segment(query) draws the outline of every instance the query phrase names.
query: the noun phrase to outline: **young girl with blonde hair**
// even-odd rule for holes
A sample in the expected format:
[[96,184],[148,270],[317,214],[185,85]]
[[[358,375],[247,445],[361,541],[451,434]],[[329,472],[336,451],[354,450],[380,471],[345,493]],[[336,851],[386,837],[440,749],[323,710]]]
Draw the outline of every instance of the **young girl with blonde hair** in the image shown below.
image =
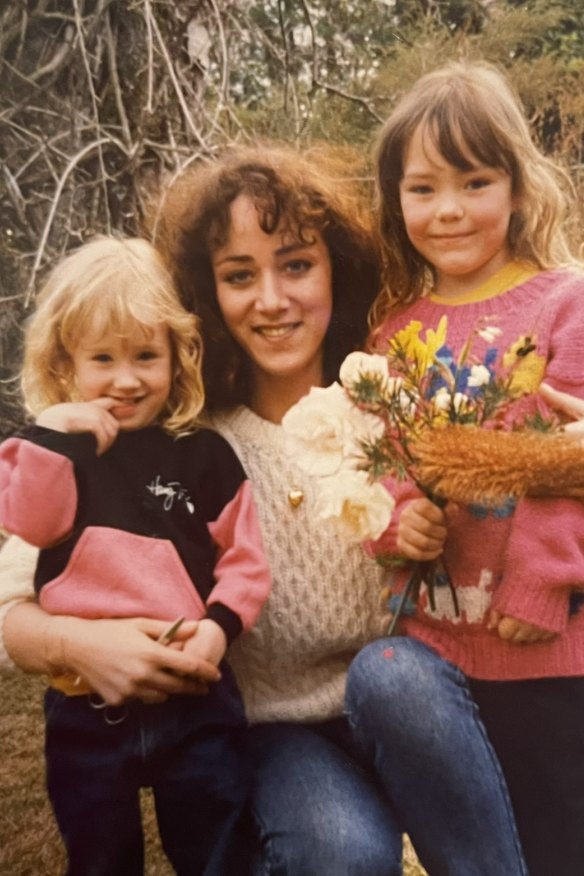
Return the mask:
[[236,840],[239,820],[249,790],[249,770],[239,751],[245,721],[240,694],[223,659],[228,643],[255,622],[271,586],[250,486],[238,460],[225,440],[195,422],[204,401],[201,373],[201,346],[197,319],[182,308],[170,276],[157,252],[145,240],[102,238],[86,244],[63,260],[49,276],[27,329],[22,383],[26,402],[37,423],[0,445],[0,519],[2,527],[41,548],[34,582],[40,604],[47,612],[84,618],[145,617],[169,623],[187,618],[182,643],[210,687],[205,696],[177,696],[156,704],[131,703],[114,709],[93,693],[82,677],[65,673],[66,655],[55,655],[45,701],[47,788],[69,857],[68,873],[142,874],[143,864],[139,788],[152,786],[163,847],[178,874],[232,873],[240,854]]
[[[422,741],[402,712],[405,699],[410,712],[440,698],[439,708],[459,716],[459,732],[451,740],[464,753],[465,740],[477,730],[476,703],[506,775],[530,876],[578,876],[582,871],[584,841],[580,825],[584,817],[584,613],[577,591],[584,588],[584,506],[572,499],[528,499],[496,507],[437,507],[410,482],[392,485],[397,503],[390,527],[372,549],[407,561],[432,560],[441,555],[457,592],[458,612],[447,587],[438,589],[434,606],[425,587],[401,623],[406,637],[377,642],[359,655],[350,672],[348,702],[364,746],[374,752],[376,740],[359,724],[380,699],[385,709],[375,737],[384,740],[386,784],[399,812],[399,772]],[[556,388],[584,398],[584,278],[566,240],[567,178],[535,147],[518,100],[500,72],[486,63],[458,62],[422,77],[389,117],[380,134],[376,152],[378,209],[386,284],[374,308],[375,322],[372,343],[382,353],[392,338],[414,332],[420,340],[446,322],[445,344],[456,362],[471,335],[478,360],[501,364],[505,351],[516,348],[529,355],[528,388],[532,395],[522,401],[521,414],[539,409],[535,394],[542,377]],[[408,563],[395,582],[398,593],[412,570]],[[424,732],[440,732],[438,720]],[[407,780],[410,791],[417,778],[410,772]]]

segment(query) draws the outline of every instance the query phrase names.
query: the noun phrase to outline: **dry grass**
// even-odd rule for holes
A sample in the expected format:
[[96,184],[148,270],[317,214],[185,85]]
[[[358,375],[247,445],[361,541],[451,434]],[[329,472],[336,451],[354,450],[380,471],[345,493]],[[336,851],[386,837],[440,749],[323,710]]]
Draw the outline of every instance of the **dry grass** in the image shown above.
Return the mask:
[[[16,673],[0,676],[1,701],[0,716],[0,876],[57,876],[64,871],[65,857],[60,839],[45,792],[43,746],[44,724],[42,712],[43,683],[40,679]],[[143,803],[147,842],[147,855],[145,873],[149,876],[172,876],[173,871],[166,861],[159,844],[152,805],[149,796],[145,793]]]
[[[0,876],[58,876],[64,869],[65,858],[60,840],[45,793],[44,780],[42,698],[43,685],[40,679],[15,673],[0,676],[1,705],[0,710]],[[172,876],[172,869],[168,864],[160,848],[150,797],[145,793],[143,805],[147,844],[145,876]],[[404,876],[425,876],[425,872],[419,865],[411,848],[406,843]]]

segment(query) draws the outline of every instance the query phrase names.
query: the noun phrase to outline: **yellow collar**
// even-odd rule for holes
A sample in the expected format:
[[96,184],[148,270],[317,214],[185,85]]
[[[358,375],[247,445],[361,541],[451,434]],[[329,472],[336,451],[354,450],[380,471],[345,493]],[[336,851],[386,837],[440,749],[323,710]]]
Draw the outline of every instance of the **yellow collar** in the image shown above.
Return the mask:
[[509,262],[489,279],[478,287],[464,294],[455,296],[442,296],[431,292],[428,297],[431,302],[455,306],[461,304],[466,304],[486,300],[496,297],[520,285],[540,273],[540,269],[526,262]]

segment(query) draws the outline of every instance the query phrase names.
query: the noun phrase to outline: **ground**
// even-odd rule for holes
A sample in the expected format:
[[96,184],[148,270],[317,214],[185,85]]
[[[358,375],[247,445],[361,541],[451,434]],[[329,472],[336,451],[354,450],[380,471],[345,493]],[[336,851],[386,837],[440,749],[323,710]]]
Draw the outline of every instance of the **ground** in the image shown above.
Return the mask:
[[[65,859],[59,837],[46,796],[44,784],[42,696],[44,686],[41,679],[18,673],[0,675],[1,704],[0,709],[0,876],[58,876],[63,872]],[[143,804],[147,843],[145,876],[172,876],[172,871],[160,849],[150,797],[144,793]],[[406,844],[404,876],[425,876],[411,848]]]

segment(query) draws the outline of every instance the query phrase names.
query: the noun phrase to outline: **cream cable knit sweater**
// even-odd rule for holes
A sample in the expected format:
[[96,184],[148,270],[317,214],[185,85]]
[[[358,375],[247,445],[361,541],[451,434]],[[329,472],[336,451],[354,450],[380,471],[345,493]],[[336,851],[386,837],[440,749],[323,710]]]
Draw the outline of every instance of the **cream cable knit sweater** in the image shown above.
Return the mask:
[[0,669],[13,668],[14,665],[7,653],[4,645],[3,628],[5,616],[13,605],[24,600],[35,598],[33,581],[38,552],[37,548],[30,545],[16,537],[11,537],[3,546],[0,552]]
[[[274,579],[272,593],[255,627],[233,643],[228,654],[244,698],[250,722],[292,721],[307,722],[325,720],[342,713],[346,674],[349,663],[362,646],[383,633],[381,600],[382,574],[380,568],[357,547],[343,543],[331,526],[313,518],[314,490],[309,478],[296,467],[285,449],[285,436],[281,427],[264,420],[243,406],[214,420],[213,425],[235,449],[251,481]],[[0,553],[0,624],[14,601],[33,597],[32,580],[37,550],[12,537]],[[0,636],[0,667],[12,666]],[[294,490],[302,491],[303,499],[295,508],[288,497]]]
[[[330,525],[315,519],[312,511],[315,495],[309,477],[298,469],[286,451],[284,431],[281,427],[260,418],[247,408],[239,407],[228,414],[217,417],[212,424],[236,450],[252,484],[264,539],[273,574],[273,590],[256,626],[233,643],[228,655],[244,698],[250,722],[293,721],[320,721],[342,713],[347,668],[353,657],[363,645],[382,634],[381,571],[358,547],[343,543]],[[288,494],[294,490],[302,491],[304,498],[296,508],[291,505]]]

